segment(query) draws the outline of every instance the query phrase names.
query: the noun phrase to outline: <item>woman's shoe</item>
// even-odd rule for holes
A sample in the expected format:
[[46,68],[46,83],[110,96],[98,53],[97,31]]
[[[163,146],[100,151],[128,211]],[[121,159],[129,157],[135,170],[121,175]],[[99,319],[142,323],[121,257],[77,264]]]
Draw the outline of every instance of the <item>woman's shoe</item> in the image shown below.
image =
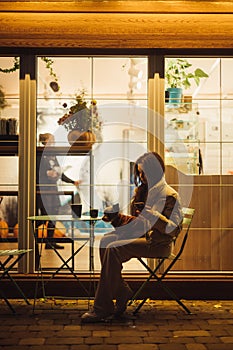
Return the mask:
[[82,315],[81,318],[81,322],[84,323],[93,323],[104,322],[105,320],[106,319],[102,317],[97,315],[94,311],[90,311],[92,312],[87,312]]

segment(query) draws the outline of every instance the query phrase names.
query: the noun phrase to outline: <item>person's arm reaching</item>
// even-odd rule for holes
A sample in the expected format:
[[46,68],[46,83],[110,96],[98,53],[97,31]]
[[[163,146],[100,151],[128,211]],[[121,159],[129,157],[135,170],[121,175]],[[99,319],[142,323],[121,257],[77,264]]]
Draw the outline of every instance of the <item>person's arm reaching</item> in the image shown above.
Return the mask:
[[78,186],[80,183],[81,182],[77,180],[75,181],[66,176],[64,173],[62,173],[61,178],[61,180],[67,183],[70,183],[76,186]]

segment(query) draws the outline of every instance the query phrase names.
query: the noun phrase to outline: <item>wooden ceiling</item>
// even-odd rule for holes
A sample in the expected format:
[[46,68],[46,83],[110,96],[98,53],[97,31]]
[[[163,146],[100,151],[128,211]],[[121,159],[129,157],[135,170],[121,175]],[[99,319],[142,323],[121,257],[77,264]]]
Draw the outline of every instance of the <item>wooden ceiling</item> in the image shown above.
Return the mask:
[[143,48],[147,49],[156,48],[233,48],[233,1],[133,1],[126,1],[0,1],[0,47],[21,47],[30,48],[34,47],[53,48],[59,47],[70,48]]

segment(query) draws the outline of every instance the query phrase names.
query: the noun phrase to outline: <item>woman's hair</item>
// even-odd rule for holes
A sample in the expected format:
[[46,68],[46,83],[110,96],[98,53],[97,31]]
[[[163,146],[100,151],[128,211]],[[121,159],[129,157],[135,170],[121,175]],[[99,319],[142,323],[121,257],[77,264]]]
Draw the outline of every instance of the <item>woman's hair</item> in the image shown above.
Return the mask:
[[140,186],[141,182],[139,174],[138,165],[140,164],[144,173],[146,179],[149,187],[150,187],[157,183],[161,180],[163,176],[165,171],[165,167],[164,162],[160,155],[158,153],[154,152],[148,152],[139,157],[136,161],[134,168],[134,182],[136,186]]
[[[130,207],[130,214],[134,216],[136,216],[138,215],[137,210],[142,210],[146,202],[148,193],[148,187],[146,183],[141,183],[140,186],[136,187],[134,191],[134,194],[131,200]],[[140,209],[138,205],[142,206],[140,207]]]

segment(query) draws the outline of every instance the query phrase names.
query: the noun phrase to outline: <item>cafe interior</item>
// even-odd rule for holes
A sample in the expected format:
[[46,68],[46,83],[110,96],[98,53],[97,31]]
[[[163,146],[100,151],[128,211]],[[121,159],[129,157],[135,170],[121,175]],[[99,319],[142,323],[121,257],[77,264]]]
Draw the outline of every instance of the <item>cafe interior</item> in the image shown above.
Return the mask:
[[[93,295],[101,268],[98,250],[100,240],[103,235],[113,230],[112,226],[101,219],[106,207],[118,203],[121,212],[128,214],[134,189],[133,172],[134,161],[145,152],[156,151],[163,157],[166,167],[166,181],[179,192],[184,207],[194,207],[195,211],[186,245],[181,257],[169,273],[167,283],[186,298],[232,299],[233,265],[233,203],[233,87],[232,83],[233,61],[233,2],[228,1],[200,1],[110,1],[52,1],[1,1],[0,6],[0,198],[0,249],[32,249],[14,267],[11,273],[27,295],[32,296],[35,283],[42,274],[49,277],[56,272],[56,276],[48,283],[49,293],[72,297],[84,296],[81,281]],[[61,175],[57,180],[55,196],[59,197],[59,206],[55,222],[54,235],[61,250],[46,249],[46,242],[37,238],[48,234],[48,219],[40,220],[41,211],[38,202],[38,195],[43,195],[43,187],[41,159],[52,156],[57,160],[60,173],[73,181],[67,183]],[[138,286],[148,273],[137,259],[132,259],[123,266],[123,275],[133,288]],[[8,296],[16,297],[17,293],[6,278],[0,282]],[[81,204],[82,216],[77,221],[72,208],[73,204]],[[46,134],[53,135],[53,143],[48,145],[43,141]],[[98,217],[89,219],[92,208],[98,209]],[[154,287],[151,281],[146,292],[154,296]],[[159,288],[155,294],[157,298],[164,298]],[[44,206],[49,205],[44,193]]]

